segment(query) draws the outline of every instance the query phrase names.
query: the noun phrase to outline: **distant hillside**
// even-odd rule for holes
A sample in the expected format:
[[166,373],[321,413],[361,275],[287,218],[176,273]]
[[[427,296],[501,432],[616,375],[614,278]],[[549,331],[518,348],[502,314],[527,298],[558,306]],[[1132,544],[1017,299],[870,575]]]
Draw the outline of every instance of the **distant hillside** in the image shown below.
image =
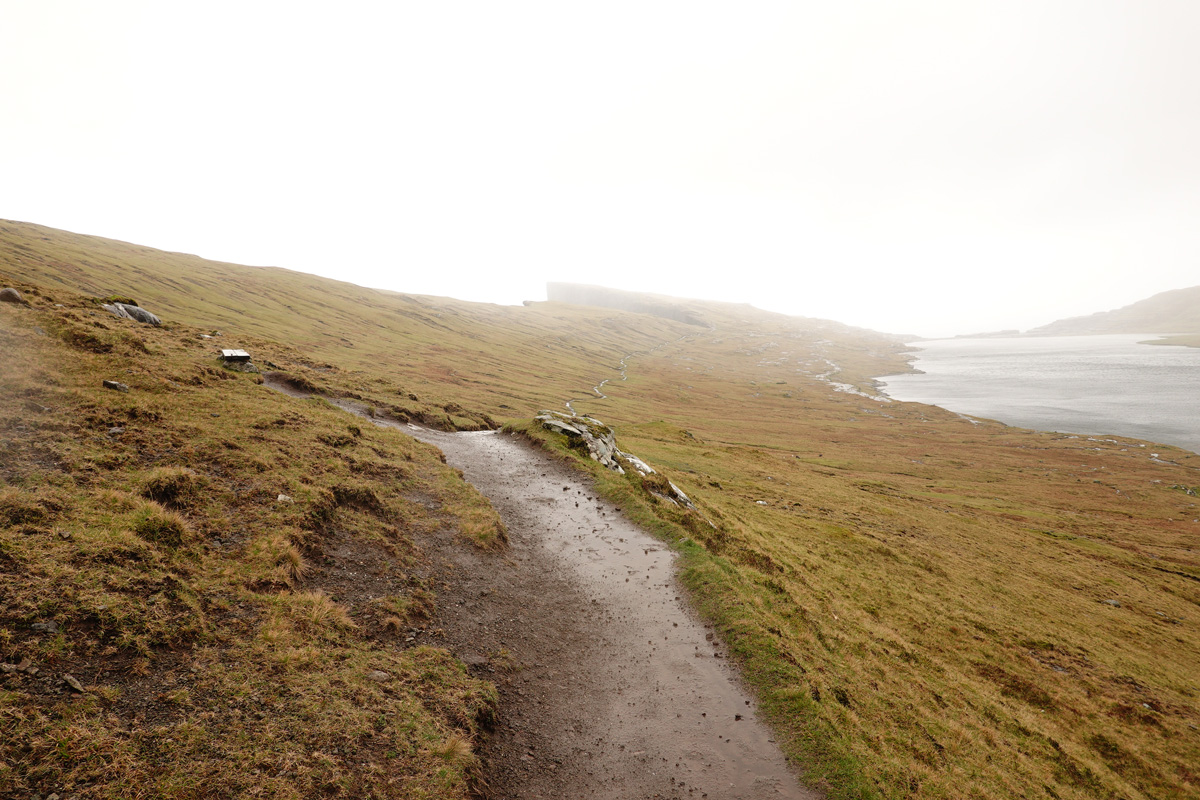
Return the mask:
[[1160,333],[1193,334],[1200,333],[1200,285],[1161,293],[1119,309],[1078,317],[1063,319],[1028,331],[1032,335],[1081,335],[1131,333]]
[[920,337],[885,333],[849,325],[831,320],[806,317],[790,317],[759,309],[749,304],[699,300],[590,285],[559,282],[547,282],[547,301],[599,308],[606,308],[654,316],[696,326],[709,327],[713,322],[713,312],[718,310],[724,315],[746,322],[758,320],[771,325],[782,319],[789,319],[811,331],[819,331],[836,336],[866,336],[896,342],[911,341]]
[[549,282],[547,286],[547,299],[550,301],[644,313],[694,325],[706,324],[688,306],[688,301],[672,297],[613,289],[597,286],[555,282]]

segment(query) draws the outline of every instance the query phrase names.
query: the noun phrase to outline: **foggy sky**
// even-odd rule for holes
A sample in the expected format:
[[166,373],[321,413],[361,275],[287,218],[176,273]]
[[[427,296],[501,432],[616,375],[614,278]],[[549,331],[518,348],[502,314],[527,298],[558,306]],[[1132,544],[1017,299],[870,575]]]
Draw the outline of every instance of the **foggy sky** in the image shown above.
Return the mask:
[[733,3],[678,2],[538,3],[174,3],[41,0],[7,5],[0,33],[0,216],[241,263],[282,266],[388,289],[505,303],[544,298],[544,282],[559,280],[733,301],[883,330],[931,336],[1031,326],[1127,304],[1159,291],[1200,284],[1200,3],[1157,1]]

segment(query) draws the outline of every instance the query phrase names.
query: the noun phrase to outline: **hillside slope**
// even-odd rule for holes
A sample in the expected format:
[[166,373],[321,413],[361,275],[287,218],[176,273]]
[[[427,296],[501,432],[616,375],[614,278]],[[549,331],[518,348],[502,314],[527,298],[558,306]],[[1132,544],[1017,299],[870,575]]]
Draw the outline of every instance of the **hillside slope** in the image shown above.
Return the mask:
[[[428,448],[402,435],[353,424],[326,402],[297,403],[261,385],[259,375],[222,368],[202,330],[173,322],[158,328],[112,317],[87,298],[22,284],[31,305],[0,304],[0,562],[0,797],[319,797],[465,798],[477,769],[470,746],[497,706],[494,685],[470,675],[446,651],[405,645],[403,631],[427,614],[432,596],[417,553],[426,532],[449,525],[463,533],[462,547],[496,547],[504,535],[494,511]],[[279,346],[271,355],[286,362],[289,350]]]
[[[337,664],[364,664],[389,629],[303,619],[280,599],[318,591],[329,576],[317,530],[370,538],[378,521],[396,528],[394,552],[420,551],[425,511],[404,492],[440,497],[449,525],[488,537],[488,508],[400,434],[355,433],[316,400],[296,419],[249,376],[222,371],[214,362],[216,346],[245,346],[296,381],[328,395],[352,398],[382,414],[467,430],[502,421],[594,475],[600,492],[681,550],[692,599],[721,632],[805,778],[834,797],[977,797],[1192,797],[1198,792],[1200,665],[1199,456],[1172,448],[1027,431],[873,396],[870,377],[903,368],[897,344],[871,332],[724,304],[681,301],[695,325],[658,315],[553,302],[508,308],[381,292],[279,270],[237,267],[19,223],[0,224],[0,282],[25,292],[31,306],[0,306],[19,370],[3,373],[5,471],[0,576],[5,583],[0,660],[92,658],[129,682],[167,665],[217,670],[216,643],[311,664],[298,637],[309,624],[349,655],[320,661],[312,679],[359,692],[361,685]],[[304,704],[270,693],[239,699],[240,719],[315,720],[312,772],[332,789],[265,772],[298,797],[376,793],[411,798],[435,758],[448,765],[445,796],[464,791],[470,748],[478,723],[441,697],[488,699],[487,686],[459,685],[449,662],[434,686],[413,684],[429,713],[397,752],[410,756],[353,785],[351,757]],[[111,715],[133,726],[119,752],[96,746],[92,770],[109,761],[144,775],[165,757],[148,728],[186,720],[127,714],[107,689],[72,707],[7,682],[2,718],[25,733],[36,717],[42,749],[6,751],[25,788],[68,769],[48,747],[66,729],[79,733],[73,757],[112,732]],[[188,545],[182,554],[138,543],[151,469],[191,470],[217,497],[179,508]],[[608,472],[530,417],[568,402],[616,428],[620,444],[658,469],[656,477]],[[106,315],[86,295],[130,295],[168,323],[154,330]],[[75,559],[67,576],[50,559],[56,529],[84,531],[105,556]],[[186,650],[161,638],[163,608],[200,607]],[[205,685],[186,694],[189,713],[227,722],[228,696]],[[137,636],[91,639],[100,606],[120,608]],[[401,559],[394,608],[415,610],[434,600],[408,581]],[[55,606],[36,602],[89,580],[102,589]],[[100,374],[128,375],[134,398],[95,387]],[[230,758],[229,781],[249,781],[260,763]],[[663,500],[664,478],[694,499],[694,511]],[[196,604],[212,585],[229,597],[216,612]],[[296,511],[267,509],[279,488],[297,499]],[[50,616],[66,631],[43,639],[31,627]],[[122,563],[122,582],[105,585],[108,563]],[[136,441],[108,437],[115,426],[135,431]],[[44,574],[34,593],[23,589],[26,574]],[[208,753],[200,731],[188,751]]]
[[[430,420],[456,416],[448,405],[498,417],[529,414],[544,404],[561,404],[561,398],[587,384],[594,363],[615,363],[630,350],[649,348],[684,334],[688,326],[665,320],[624,324],[620,312],[572,310],[569,315],[554,305],[540,304],[531,308],[495,306],[382,291],[275,268],[246,267],[14,222],[0,222],[0,270],[11,281],[95,296],[125,295],[166,319],[225,334],[212,346],[230,347],[241,341],[268,340],[290,347],[318,385],[331,368],[359,377],[354,390],[385,407],[394,406]],[[486,423],[482,417],[446,419],[444,423],[467,429]]]
[[1060,320],[1029,330],[1026,335],[1058,336],[1131,333],[1200,334],[1200,285],[1161,293],[1118,309]]

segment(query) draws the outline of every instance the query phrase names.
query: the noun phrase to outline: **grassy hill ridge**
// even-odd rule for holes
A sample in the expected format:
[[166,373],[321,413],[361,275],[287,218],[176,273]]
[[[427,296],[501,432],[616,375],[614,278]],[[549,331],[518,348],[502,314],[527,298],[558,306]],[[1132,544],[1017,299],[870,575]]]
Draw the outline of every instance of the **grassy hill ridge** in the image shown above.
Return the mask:
[[1094,313],[1090,315],[1059,320],[1030,330],[1027,334],[1056,336],[1131,333],[1191,334],[1190,340],[1200,333],[1200,286],[1163,292],[1115,310]]
[[[0,661],[32,653],[38,663],[102,663],[125,684],[97,681],[86,705],[27,690],[27,673],[5,679],[0,721],[40,745],[4,751],[5,776],[31,787],[69,778],[83,796],[103,796],[102,776],[132,782],[163,764],[165,738],[183,742],[187,758],[164,787],[212,779],[213,753],[223,753],[234,790],[265,774],[279,796],[419,796],[430,774],[442,797],[466,793],[471,740],[487,711],[488,687],[470,683],[439,653],[386,654],[424,720],[404,731],[361,718],[352,747],[301,701],[313,691],[289,681],[328,681],[347,702],[383,703],[354,669],[387,650],[390,616],[415,625],[427,596],[416,577],[422,529],[446,521],[486,544],[496,539],[485,503],[405,436],[350,427],[317,401],[286,405],[247,375],[223,371],[213,359],[216,346],[242,346],[328,394],[353,397],[383,412],[467,429],[504,421],[568,459],[578,457],[564,442],[527,421],[537,409],[565,401],[615,426],[622,447],[647,460],[698,503],[696,514],[664,503],[636,478],[593,469],[602,491],[681,550],[692,598],[721,628],[787,750],[832,797],[1190,797],[1198,791],[1200,556],[1196,550],[1200,456],[1123,439],[1037,433],[871,396],[871,378],[904,367],[892,339],[823,322],[688,300],[703,327],[647,314],[550,303],[508,308],[375,291],[279,270],[224,265],[19,223],[1,223],[0,281],[25,291],[33,307],[0,306],[0,325],[18,368],[4,371],[0,410],[5,450]],[[322,534],[332,530],[394,558],[389,611],[344,593]],[[206,724],[125,710],[119,688],[158,674],[206,676],[202,685],[157,685],[150,697],[183,697],[189,715],[215,714]],[[269,739],[283,749],[288,725],[315,724],[295,753],[259,764],[216,732],[268,720],[284,725]],[[227,695],[221,646],[251,669],[291,669],[277,690]],[[86,295],[129,294],[168,321],[156,330],[107,316]],[[175,508],[153,499],[159,469],[203,488],[200,499]],[[48,554],[73,545],[55,532],[66,529],[92,547],[63,574]],[[93,633],[112,607],[133,634]],[[125,376],[131,395],[99,389],[100,375]],[[303,649],[311,631],[330,647],[329,658]],[[74,731],[68,759],[51,756],[64,731]],[[174,619],[189,621],[180,642],[162,638]],[[30,627],[48,618],[63,630],[47,639]],[[357,779],[354,752],[379,768]],[[421,496],[436,498],[444,510],[428,518]],[[216,610],[203,604],[210,585],[224,597]],[[427,673],[408,660],[419,656],[443,666]],[[295,497],[295,507],[274,505],[277,492]],[[589,389],[607,377],[603,399]],[[103,572],[121,564],[115,586]]]

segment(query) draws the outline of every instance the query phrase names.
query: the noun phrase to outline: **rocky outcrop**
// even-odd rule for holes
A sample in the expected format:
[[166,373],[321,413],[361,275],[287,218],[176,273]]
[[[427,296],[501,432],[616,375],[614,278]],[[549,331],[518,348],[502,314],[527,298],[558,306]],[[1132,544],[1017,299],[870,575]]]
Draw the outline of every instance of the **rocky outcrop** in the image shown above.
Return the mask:
[[154,314],[136,305],[119,302],[102,304],[103,308],[118,317],[156,326],[161,326],[161,320]]
[[592,417],[577,415],[573,416],[543,409],[536,418],[544,428],[566,436],[570,447],[586,450],[591,458],[611,470],[624,474],[630,469],[644,477],[657,476],[656,480],[646,482],[649,491],[667,501],[695,511],[695,506],[683,491],[635,455],[620,450],[617,446],[614,432],[610,427]]

